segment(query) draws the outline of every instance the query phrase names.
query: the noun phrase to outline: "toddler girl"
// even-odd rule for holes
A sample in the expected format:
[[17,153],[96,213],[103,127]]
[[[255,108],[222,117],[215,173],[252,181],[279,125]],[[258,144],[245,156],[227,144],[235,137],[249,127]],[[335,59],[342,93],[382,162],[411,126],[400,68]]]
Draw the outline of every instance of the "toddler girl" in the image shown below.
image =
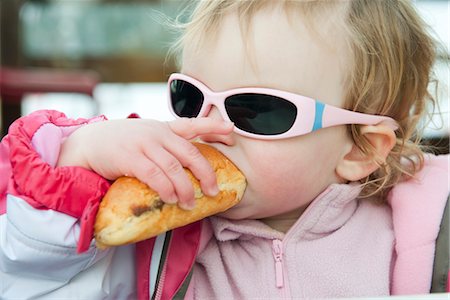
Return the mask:
[[[174,297],[239,299],[256,298],[310,298],[396,295],[430,292],[435,242],[448,193],[448,157],[425,157],[418,145],[417,123],[432,97],[427,90],[435,54],[434,44],[421,20],[408,1],[199,1],[176,47],[180,58],[180,73],[170,75],[168,94],[172,110],[178,119],[169,123],[135,119],[108,121],[101,117],[88,120],[69,120],[55,111],[38,112],[17,121],[1,144],[2,198],[0,270],[2,274],[2,295],[6,298],[113,298],[169,299]],[[92,228],[99,202],[112,180],[124,175],[137,177],[160,193],[162,200],[190,210],[194,205],[192,187],[181,167],[188,167],[200,181],[205,194],[214,195],[219,191],[211,167],[190,142],[194,138],[213,145],[231,159],[246,176],[248,185],[241,203],[225,212],[147,241],[103,251],[96,250],[92,237]]]

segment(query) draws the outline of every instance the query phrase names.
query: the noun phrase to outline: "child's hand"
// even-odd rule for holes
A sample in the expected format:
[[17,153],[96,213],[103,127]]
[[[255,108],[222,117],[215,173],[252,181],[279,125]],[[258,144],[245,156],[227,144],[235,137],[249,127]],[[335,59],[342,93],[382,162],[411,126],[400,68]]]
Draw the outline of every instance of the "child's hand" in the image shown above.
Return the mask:
[[112,180],[124,175],[135,177],[144,182],[159,193],[162,199],[169,204],[178,202],[181,207],[189,209],[194,206],[194,191],[191,183],[182,167],[188,167],[196,177],[200,179],[202,190],[209,195],[215,195],[218,191],[215,174],[208,162],[200,153],[196,147],[191,144],[189,140],[201,135],[214,135],[223,136],[224,141],[229,140],[233,127],[232,123],[210,118],[198,118],[196,119],[180,119],[170,122],[161,122],[153,120],[137,119],[114,120],[89,124],[77,130],[62,145],[58,166],[80,166],[94,171],[107,179]]

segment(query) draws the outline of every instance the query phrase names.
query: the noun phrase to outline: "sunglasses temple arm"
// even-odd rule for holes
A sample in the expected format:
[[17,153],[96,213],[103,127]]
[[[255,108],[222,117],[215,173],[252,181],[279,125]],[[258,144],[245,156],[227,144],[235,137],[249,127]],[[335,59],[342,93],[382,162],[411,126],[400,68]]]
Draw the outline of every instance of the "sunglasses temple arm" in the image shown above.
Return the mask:
[[394,130],[398,129],[398,125],[396,121],[390,117],[384,116],[366,114],[347,110],[335,107],[328,105],[324,105],[323,111],[322,122],[322,127],[329,127],[338,125],[353,124],[370,125],[383,124],[389,127]]

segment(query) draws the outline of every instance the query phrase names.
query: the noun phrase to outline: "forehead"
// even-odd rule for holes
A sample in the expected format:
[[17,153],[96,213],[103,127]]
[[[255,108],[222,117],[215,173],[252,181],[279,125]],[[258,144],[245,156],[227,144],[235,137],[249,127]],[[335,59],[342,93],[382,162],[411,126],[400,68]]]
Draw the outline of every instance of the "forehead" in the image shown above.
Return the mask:
[[344,27],[341,20],[339,26],[328,16],[324,15],[315,20],[314,24],[301,14],[287,14],[283,7],[275,6],[255,12],[251,20],[248,34],[241,30],[238,13],[234,12],[224,15],[217,28],[202,39],[187,42],[183,51],[182,66],[182,72],[197,78],[216,91],[220,91],[240,87],[266,87],[284,90],[315,98],[334,105],[340,105],[344,94],[343,87],[350,63]]

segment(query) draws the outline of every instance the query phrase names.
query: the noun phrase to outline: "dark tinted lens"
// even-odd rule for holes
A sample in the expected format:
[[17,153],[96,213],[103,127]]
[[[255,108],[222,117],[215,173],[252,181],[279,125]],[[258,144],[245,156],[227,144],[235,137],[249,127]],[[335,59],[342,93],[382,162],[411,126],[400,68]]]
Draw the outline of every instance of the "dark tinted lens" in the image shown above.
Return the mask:
[[230,118],[239,129],[252,133],[263,135],[274,135],[283,133],[289,130],[292,126],[296,118],[297,112],[296,106],[292,103],[284,99],[274,96],[259,94],[253,94],[249,93],[230,96],[225,101],[225,107]]
[[199,113],[203,103],[203,95],[201,91],[193,85],[185,81],[181,80],[174,80],[170,82],[170,92],[171,104],[174,111],[178,116],[183,117],[196,117]]

